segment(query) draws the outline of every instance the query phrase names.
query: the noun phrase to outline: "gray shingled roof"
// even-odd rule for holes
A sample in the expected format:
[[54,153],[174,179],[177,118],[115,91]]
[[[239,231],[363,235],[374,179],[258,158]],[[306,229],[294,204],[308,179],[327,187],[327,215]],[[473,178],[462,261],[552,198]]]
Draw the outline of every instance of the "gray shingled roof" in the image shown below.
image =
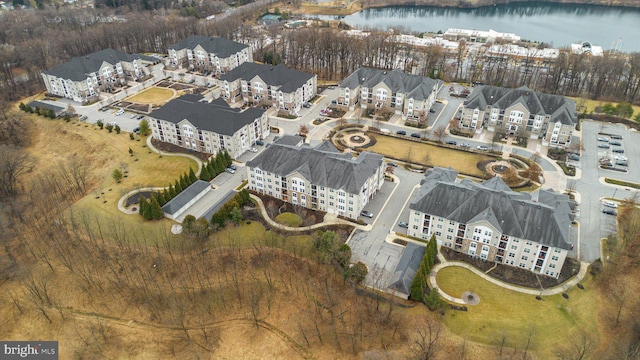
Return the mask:
[[210,186],[209,182],[198,180],[192,184],[181,192],[174,198],[167,203],[162,207],[162,211],[167,214],[171,215],[175,214],[178,210],[182,209],[186,204],[199,194]]
[[104,62],[114,65],[119,62],[132,62],[133,60],[140,59],[152,62],[157,62],[158,60],[147,56],[136,54],[129,54],[108,48],[80,57],[75,57],[66,63],[43,72],[46,74],[74,81],[83,81],[92,73],[98,71]]
[[186,49],[194,50],[196,46],[200,45],[208,53],[216,54],[219,58],[226,58],[241,51],[250,46],[223,38],[195,35],[192,35],[170,46],[169,49],[179,50]]
[[27,104],[32,108],[38,108],[42,109],[53,110],[57,117],[58,114],[59,115],[65,111],[65,108],[51,104],[42,102],[40,101],[31,101],[31,102]]
[[230,107],[223,100],[219,99],[211,103],[201,102],[202,96],[198,95],[184,95],[182,97],[172,100],[160,108],[150,113],[149,116],[153,118],[172,122],[176,124],[185,119],[199,129],[211,131],[219,134],[231,136],[237,131],[246,125],[251,123],[262,116],[266,111],[258,108],[249,108],[244,111],[240,111],[240,109]]
[[573,125],[577,123],[576,102],[563,96],[541,93],[533,91],[525,86],[514,89],[491,86],[476,86],[464,103],[464,107],[472,109],[485,109],[489,106],[505,109],[517,103],[523,104],[531,114],[540,115],[550,115],[551,122],[559,122],[566,125]]
[[264,64],[260,64],[245,62],[227,73],[220,76],[221,80],[231,82],[240,79],[247,81],[251,81],[254,77],[258,76],[267,84],[271,86],[278,86],[281,91],[288,93],[295,91],[303,85],[310,79],[314,77],[313,74],[287,68],[283,63],[276,66]]
[[257,156],[246,164],[250,167],[256,168],[282,176],[288,176],[293,173],[298,172],[314,185],[323,186],[343,190],[350,193],[358,194],[366,181],[373,175],[383,162],[383,156],[377,154],[366,152],[361,153],[357,158],[352,158],[351,154],[346,154],[323,150],[305,145],[299,147],[277,143],[273,143]]
[[410,295],[411,291],[411,284],[419,268],[425,253],[425,247],[416,244],[412,242],[409,242],[403,251],[402,255],[391,278],[389,289],[394,290],[407,295]]
[[300,136],[296,135],[284,135],[280,137],[275,137],[274,142],[281,144],[287,145],[296,146],[300,144],[304,141],[304,138]]
[[555,193],[551,190],[542,190],[535,194],[538,198],[537,202],[530,194],[511,191],[501,179],[497,177],[479,184],[468,180],[464,180],[458,183],[442,177],[432,176],[427,175],[427,182],[422,186],[426,189],[420,193],[419,199],[410,205],[411,209],[466,224],[486,220],[504,234],[524,239],[532,240],[547,245],[569,250],[571,246],[568,242],[571,219],[570,201],[568,196]]
[[442,81],[428,78],[423,76],[406,74],[398,69],[392,71],[388,71],[369,68],[359,68],[340,83],[339,87],[354,89],[359,86],[363,86],[369,88],[373,88],[381,82],[384,82],[393,92],[407,94],[407,98],[413,98],[421,101],[427,99],[433,91],[434,86],[439,85]]

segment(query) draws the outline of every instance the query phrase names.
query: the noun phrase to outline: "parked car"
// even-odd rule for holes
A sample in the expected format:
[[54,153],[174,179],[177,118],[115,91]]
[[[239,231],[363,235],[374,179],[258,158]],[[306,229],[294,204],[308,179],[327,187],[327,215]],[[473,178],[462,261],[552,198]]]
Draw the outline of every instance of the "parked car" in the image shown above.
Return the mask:
[[257,142],[256,140],[256,145],[261,146],[265,145],[264,144],[264,142],[260,140],[258,140]]
[[237,167],[236,166],[232,164],[233,165],[228,166],[230,167],[227,167],[235,171],[236,169],[237,171]]
[[623,166],[628,166],[628,162],[625,160],[616,160],[615,163],[616,165]]
[[615,210],[607,208],[606,208],[602,210],[602,213],[609,215],[611,215],[616,216],[617,214]]
[[367,211],[363,211],[359,214],[364,217],[373,218],[374,216],[375,215],[371,212]]
[[609,149],[610,147],[611,146],[607,143],[599,143],[598,146],[598,148],[602,148]]
[[400,222],[399,221],[398,226],[404,228],[408,228],[409,226],[410,225],[406,222]]
[[140,130],[139,127],[137,127],[133,129],[133,133],[137,133],[135,134],[139,133]]
[[115,114],[116,116],[120,116],[120,115],[124,114],[125,111],[122,109],[118,110]]
[[388,162],[387,164],[388,166],[397,167],[398,165],[393,162]]
[[623,153],[625,152],[623,148],[615,148],[611,150],[613,151],[611,152],[618,153]]
[[432,108],[428,111],[430,111],[430,113],[435,113],[436,111],[436,110]]
[[450,141],[446,141],[446,144],[451,145],[455,145],[453,146],[457,145],[457,142],[452,140],[448,140]]
[[313,105],[309,102],[306,102],[302,105],[304,106],[302,107],[309,108]]
[[395,134],[406,136],[406,131],[400,130],[395,132],[397,133]]
[[137,118],[137,120],[141,120],[146,116],[142,115],[138,115]]
[[488,146],[482,145],[477,146],[477,149],[480,150],[487,151],[489,150]]
[[607,207],[614,208],[614,209],[618,207],[616,203],[611,201],[603,201],[603,205]]
[[118,124],[114,121],[110,122],[109,121],[108,125],[113,126],[114,126],[114,127]]
[[620,135],[612,134],[614,135],[610,135],[610,136],[612,139],[621,140],[624,138]]
[[628,161],[628,158],[626,156],[622,155],[615,155],[614,158],[615,160]]
[[129,117],[132,119],[137,118],[137,115],[135,114],[133,114]]
[[619,141],[610,141],[609,144],[615,146],[622,146],[622,143]]
[[470,144],[466,143],[462,143],[461,142],[460,147],[465,148],[470,148]]
[[224,170],[227,172],[233,174],[235,174],[236,170],[233,169],[229,167]]
[[259,151],[257,149],[252,147],[253,148],[249,148],[248,151],[255,153]]
[[88,118],[86,115],[85,116],[81,116],[79,119],[79,121],[86,121]]
[[609,138],[603,137],[598,137],[597,140],[600,141],[605,142],[609,142],[610,140]]
[[568,156],[568,158],[569,160],[578,161],[580,160],[580,157],[576,154],[570,153]]
[[333,100],[330,102],[334,105],[338,104],[337,103],[337,100]]
[[418,133],[411,133],[411,135],[410,136],[414,138],[421,138],[421,135]]

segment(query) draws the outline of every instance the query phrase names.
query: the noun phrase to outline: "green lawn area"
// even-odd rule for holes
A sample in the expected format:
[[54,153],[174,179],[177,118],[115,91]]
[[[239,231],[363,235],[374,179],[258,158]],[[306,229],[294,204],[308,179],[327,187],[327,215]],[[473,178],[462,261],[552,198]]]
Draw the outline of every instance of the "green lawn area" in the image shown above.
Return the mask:
[[592,334],[598,331],[596,314],[598,307],[597,297],[590,278],[583,282],[585,290],[581,290],[575,287],[568,291],[569,299],[565,299],[560,295],[548,296],[539,301],[533,296],[510,291],[485,281],[467,269],[456,267],[447,267],[437,273],[437,282],[440,290],[454,297],[460,297],[464,291],[472,291],[480,297],[480,304],[468,307],[468,312],[449,310],[444,318],[445,324],[454,332],[471,340],[496,345],[505,334],[508,346],[524,348],[531,330],[534,329],[530,348],[538,353],[540,359],[556,357],[557,347],[566,342],[573,333],[581,328]]
[[285,212],[276,216],[274,220],[278,223],[286,226],[293,227],[298,227],[302,224],[303,220],[301,217],[294,213],[289,212]]
[[291,252],[299,255],[308,256],[312,250],[312,237],[309,235],[296,235],[284,236],[271,231],[266,231],[264,227],[259,222],[253,221],[243,221],[237,226],[230,224],[224,228],[211,234],[209,242],[214,243],[218,246],[233,246],[242,247],[265,246],[271,246],[284,249]]
[[412,162],[425,165],[444,167],[451,167],[464,174],[481,177],[485,174],[477,168],[477,163],[484,160],[489,160],[494,159],[489,156],[422,143],[376,134],[373,134],[377,141],[375,145],[365,149],[389,157],[405,161],[409,158]]
[[176,94],[174,90],[165,88],[155,87],[151,87],[128,98],[125,100],[127,101],[145,104],[156,104],[166,102],[170,100]]
[[[615,106],[619,103],[615,102],[610,102],[598,100],[587,99],[572,97],[568,98],[575,100],[577,107],[577,111],[581,114],[586,107],[586,113],[590,113],[594,111],[596,107],[601,106],[607,103],[610,103]],[[633,105],[634,115],[635,115],[640,113],[640,106]]]

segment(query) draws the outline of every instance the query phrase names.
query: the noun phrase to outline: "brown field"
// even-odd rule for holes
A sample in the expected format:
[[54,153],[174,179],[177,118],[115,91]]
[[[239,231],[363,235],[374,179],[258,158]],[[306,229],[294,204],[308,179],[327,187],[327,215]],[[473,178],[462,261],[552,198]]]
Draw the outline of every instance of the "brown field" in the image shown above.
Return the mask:
[[170,89],[166,88],[154,87],[150,87],[130,97],[126,98],[126,101],[137,103],[146,104],[161,104],[167,102],[177,95],[176,94],[175,90]]
[[418,164],[443,167],[451,167],[463,174],[479,177],[485,175],[476,166],[478,162],[493,159],[486,155],[479,154],[437,146],[429,144],[400,139],[388,136],[375,134],[376,144],[366,149],[383,155],[387,157],[403,161],[410,161]]

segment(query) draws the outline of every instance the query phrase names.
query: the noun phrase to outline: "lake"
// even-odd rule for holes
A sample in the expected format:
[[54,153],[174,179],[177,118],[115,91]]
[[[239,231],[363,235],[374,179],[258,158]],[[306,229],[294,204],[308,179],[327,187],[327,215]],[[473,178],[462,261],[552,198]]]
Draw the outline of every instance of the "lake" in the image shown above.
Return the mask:
[[[481,30],[493,29],[499,32],[514,33],[528,40],[548,43],[555,47],[565,47],[577,42],[588,41],[607,50],[617,46],[622,52],[640,52],[640,9],[583,5],[540,3],[529,4],[521,3],[514,3],[471,9],[444,8],[413,6],[396,6],[381,8],[371,8],[346,16],[342,20],[353,27],[363,29],[372,28],[383,29],[396,28],[405,33],[412,32],[432,32],[445,31],[449,28],[457,28]],[[335,16],[322,15],[317,17],[324,19],[335,19]]]

